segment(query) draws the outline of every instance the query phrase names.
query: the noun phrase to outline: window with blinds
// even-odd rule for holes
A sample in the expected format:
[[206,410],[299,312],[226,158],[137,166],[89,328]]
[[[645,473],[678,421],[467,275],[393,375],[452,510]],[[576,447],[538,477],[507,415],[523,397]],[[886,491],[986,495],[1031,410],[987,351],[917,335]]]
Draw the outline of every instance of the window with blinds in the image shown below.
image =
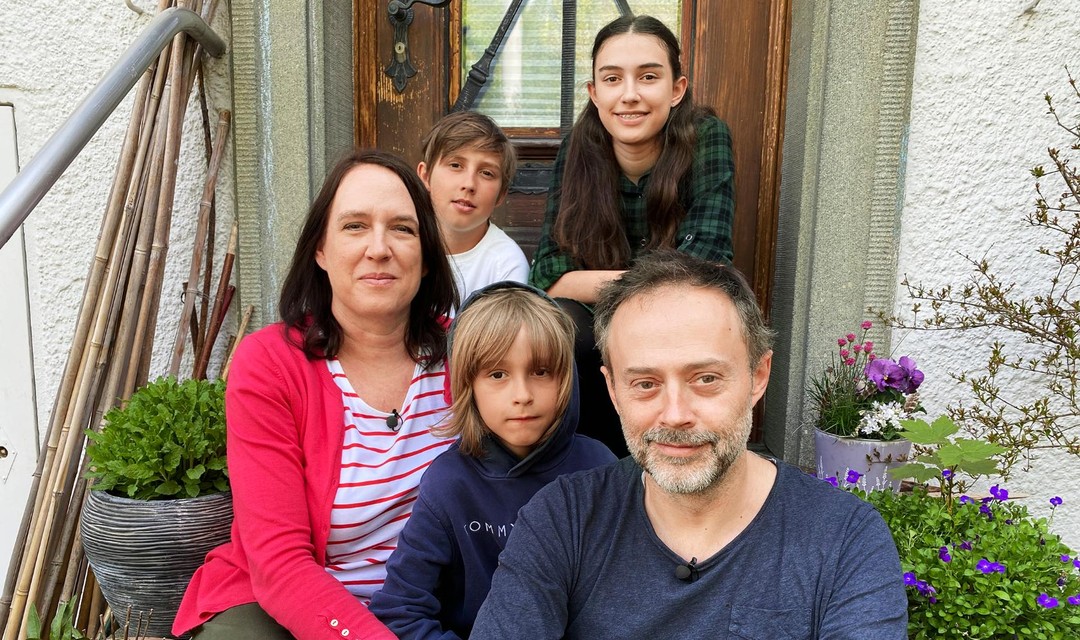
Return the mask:
[[[498,51],[490,75],[473,108],[492,117],[503,127],[556,128],[560,125],[560,82],[561,68],[562,0],[524,0],[515,22]],[[490,44],[512,0],[462,0],[462,67],[459,71],[464,85],[471,66],[479,59]],[[620,14],[613,0],[578,0],[576,14],[576,37],[574,114],[578,113],[587,99],[586,83],[591,77],[591,47],[597,31]],[[677,0],[630,0],[629,5],[634,13],[655,16],[679,34],[680,4]]]

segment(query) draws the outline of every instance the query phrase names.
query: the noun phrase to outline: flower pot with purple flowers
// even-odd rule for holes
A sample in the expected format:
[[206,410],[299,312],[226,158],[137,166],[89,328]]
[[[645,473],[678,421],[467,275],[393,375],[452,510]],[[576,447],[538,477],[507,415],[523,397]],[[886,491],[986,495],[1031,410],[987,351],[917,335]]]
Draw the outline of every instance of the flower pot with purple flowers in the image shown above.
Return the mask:
[[837,340],[837,348],[823,372],[811,379],[808,392],[817,412],[815,424],[815,462],[817,477],[835,484],[847,482],[865,490],[891,489],[898,491],[901,483],[889,474],[889,470],[907,463],[912,444],[900,436],[902,422],[920,412],[917,390],[925,377],[912,358],[905,356],[896,361],[876,355],[873,343],[865,338],[873,323],[862,322],[860,334],[848,333]]

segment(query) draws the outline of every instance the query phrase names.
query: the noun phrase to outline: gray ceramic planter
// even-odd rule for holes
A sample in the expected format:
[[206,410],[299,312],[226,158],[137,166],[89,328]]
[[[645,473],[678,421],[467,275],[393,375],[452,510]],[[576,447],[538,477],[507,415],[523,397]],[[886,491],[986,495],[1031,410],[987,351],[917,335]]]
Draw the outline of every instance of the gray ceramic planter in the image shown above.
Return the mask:
[[903,439],[888,441],[854,438],[843,438],[815,429],[815,445],[817,477],[823,479],[834,476],[843,487],[849,469],[859,473],[860,477],[856,485],[862,490],[874,490],[889,489],[895,492],[900,490],[901,481],[890,476],[889,469],[901,466],[907,462],[912,446],[911,442]]
[[167,636],[190,578],[210,550],[229,540],[232,517],[231,493],[212,494],[195,498],[147,501],[130,499],[92,490],[84,504],[81,523],[81,535],[86,557],[114,614],[122,626],[130,604],[132,630],[141,616],[144,621],[149,611],[154,610],[147,636]]

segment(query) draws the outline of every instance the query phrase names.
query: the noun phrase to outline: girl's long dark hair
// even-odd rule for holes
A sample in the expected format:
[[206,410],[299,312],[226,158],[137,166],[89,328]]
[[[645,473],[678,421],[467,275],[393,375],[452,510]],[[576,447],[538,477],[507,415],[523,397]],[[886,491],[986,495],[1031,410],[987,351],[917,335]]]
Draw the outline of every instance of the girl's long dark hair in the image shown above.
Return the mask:
[[[555,242],[585,269],[599,270],[628,268],[631,252],[622,220],[618,184],[620,169],[614,154],[612,138],[601,122],[596,106],[589,100],[570,133],[560,192],[560,207],[554,224],[553,235]],[[662,131],[662,149],[646,188],[646,197],[649,237],[645,249],[674,246],[674,237],[686,211],[679,199],[679,185],[688,180],[697,140],[696,128],[701,119],[712,112],[707,108],[694,106],[689,85],[680,103],[671,110],[668,121]],[[674,81],[682,76],[679,44],[674,34],[654,16],[622,16],[608,24],[597,33],[592,50],[593,64],[603,44],[613,36],[630,33],[656,36],[667,50]]]
[[316,262],[315,257],[325,235],[331,203],[345,175],[355,167],[367,164],[385,167],[397,174],[407,188],[417,213],[422,262],[427,271],[411,304],[405,339],[406,349],[414,361],[432,364],[442,360],[446,353],[446,335],[443,319],[458,302],[452,272],[447,260],[430,196],[415,172],[398,157],[381,151],[356,149],[340,160],[329,173],[307,214],[280,296],[279,313],[285,325],[302,333],[302,343],[298,345],[310,359],[335,357],[340,350],[343,337],[340,325],[334,317],[331,308],[333,294],[327,274]]

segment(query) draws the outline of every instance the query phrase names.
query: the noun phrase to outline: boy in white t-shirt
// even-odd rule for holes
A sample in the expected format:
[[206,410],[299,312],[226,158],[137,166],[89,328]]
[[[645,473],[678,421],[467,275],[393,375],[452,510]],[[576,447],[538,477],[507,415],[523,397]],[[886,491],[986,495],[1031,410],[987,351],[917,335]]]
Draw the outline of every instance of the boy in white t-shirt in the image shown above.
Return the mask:
[[506,280],[526,282],[529,270],[528,260],[516,242],[489,220],[493,211],[505,198],[514,175],[516,162],[514,149],[505,134],[491,118],[476,112],[467,111],[448,114],[440,119],[422,141],[423,157],[417,168],[419,176],[429,189],[462,303],[474,291],[495,282]]

